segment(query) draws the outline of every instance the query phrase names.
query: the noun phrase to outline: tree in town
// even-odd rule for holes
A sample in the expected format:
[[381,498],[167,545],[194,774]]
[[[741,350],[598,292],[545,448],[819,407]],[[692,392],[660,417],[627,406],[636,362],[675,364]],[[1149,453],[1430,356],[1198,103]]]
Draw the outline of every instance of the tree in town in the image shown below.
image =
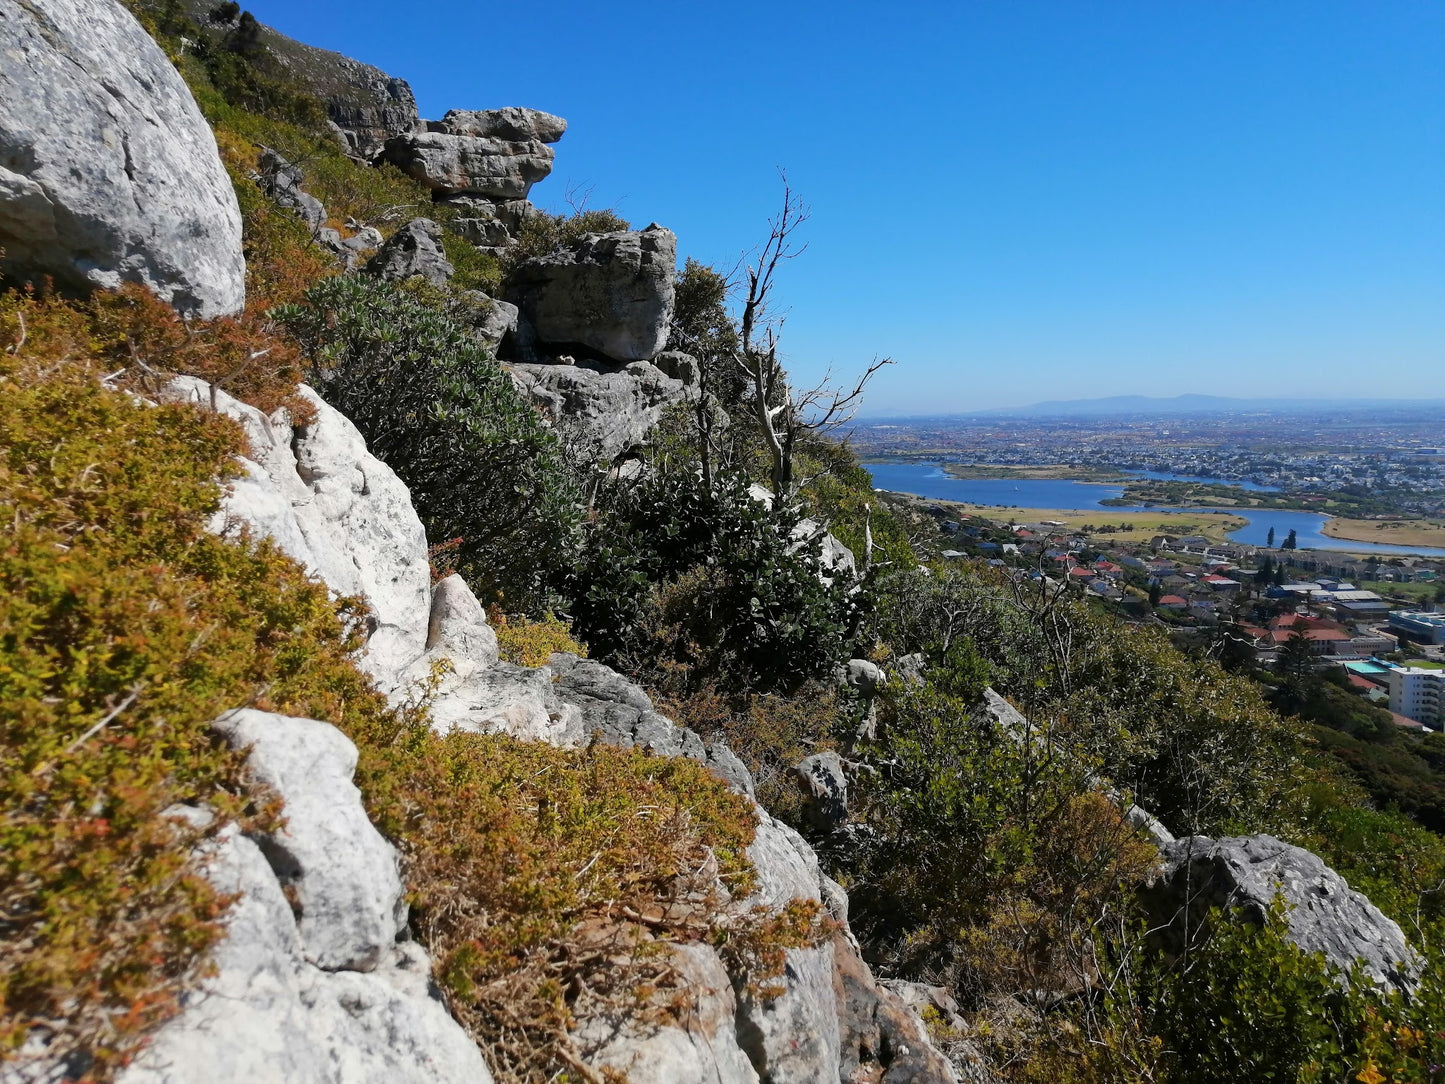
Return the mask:
[[1274,567],[1273,558],[1266,557],[1254,576],[1254,581],[1257,586],[1262,587],[1268,586],[1272,579],[1274,572]]
[[1290,529],[1286,538],[1281,544],[1280,549],[1293,550],[1297,548],[1297,533],[1295,529]]
[[1274,546],[1276,534],[1273,526],[1271,526],[1268,531],[1267,538],[1267,546],[1272,548]]
[[1151,607],[1157,607],[1162,596],[1162,589],[1158,581],[1150,584],[1148,597]]

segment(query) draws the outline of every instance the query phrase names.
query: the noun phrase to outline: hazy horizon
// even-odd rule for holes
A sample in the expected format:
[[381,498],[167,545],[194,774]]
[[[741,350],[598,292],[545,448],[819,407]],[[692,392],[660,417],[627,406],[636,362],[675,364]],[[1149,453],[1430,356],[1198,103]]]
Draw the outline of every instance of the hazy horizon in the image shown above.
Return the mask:
[[1021,5],[914,3],[889,13],[861,4],[599,5],[553,2],[518,18],[513,8],[452,1],[403,9],[379,0],[256,0],[247,7],[283,33],[370,62],[411,83],[426,118],[454,109],[528,104],[569,118],[554,174],[532,192],[539,206],[563,210],[569,191],[589,191],[592,206],[614,206],[640,226],[654,220],[677,230],[681,253],[725,269],[763,238],[780,199],[779,166],[813,210],[807,253],[784,269],[777,299],[789,317],[780,342],[800,384],[859,370],[877,354],[898,360],[873,385],[868,412],[963,411],[1128,392],[1161,397],[1201,389],[1225,394],[1362,393],[1432,394],[1445,354],[1445,5],[1328,2]]

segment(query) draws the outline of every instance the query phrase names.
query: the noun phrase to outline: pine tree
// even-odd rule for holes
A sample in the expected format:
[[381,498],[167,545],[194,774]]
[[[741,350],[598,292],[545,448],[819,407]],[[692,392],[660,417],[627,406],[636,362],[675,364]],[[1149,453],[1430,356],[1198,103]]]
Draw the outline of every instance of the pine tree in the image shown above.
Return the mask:
[[1276,535],[1275,534],[1275,530],[1273,526],[1271,526],[1268,531],[1267,538],[1267,546],[1272,548],[1274,545]]

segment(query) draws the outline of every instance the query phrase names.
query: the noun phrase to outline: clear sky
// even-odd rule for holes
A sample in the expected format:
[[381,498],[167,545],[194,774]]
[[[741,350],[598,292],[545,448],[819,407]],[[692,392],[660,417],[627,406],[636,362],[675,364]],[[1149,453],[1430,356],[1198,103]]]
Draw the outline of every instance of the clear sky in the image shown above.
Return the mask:
[[875,382],[866,413],[936,413],[1119,394],[1445,396],[1445,0],[1095,0],[989,0],[893,4],[755,2],[511,3],[385,0],[255,0],[243,6],[285,34],[371,62],[412,83],[424,118],[452,109],[528,105],[569,118],[553,175],[532,190],[534,203],[562,210],[569,188],[590,189],[592,206],[613,206],[639,226],[655,220],[678,232],[680,252],[726,269],[763,237],[781,195],[779,167],[812,207],[807,254],[787,267],[778,295],[789,310],[781,345],[800,379],[863,367],[876,353],[898,361]]

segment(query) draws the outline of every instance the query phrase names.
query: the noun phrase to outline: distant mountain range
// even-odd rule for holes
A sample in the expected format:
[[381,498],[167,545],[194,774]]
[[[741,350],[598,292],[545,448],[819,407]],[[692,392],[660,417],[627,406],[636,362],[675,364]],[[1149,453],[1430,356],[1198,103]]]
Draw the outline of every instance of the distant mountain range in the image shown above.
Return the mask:
[[1301,414],[1327,412],[1336,413],[1388,410],[1445,410],[1445,398],[1425,399],[1324,399],[1238,398],[1198,394],[1187,394],[1168,398],[1126,395],[1092,399],[1044,401],[1029,406],[957,413],[946,417],[1065,417],[1234,413],[1264,413]]

